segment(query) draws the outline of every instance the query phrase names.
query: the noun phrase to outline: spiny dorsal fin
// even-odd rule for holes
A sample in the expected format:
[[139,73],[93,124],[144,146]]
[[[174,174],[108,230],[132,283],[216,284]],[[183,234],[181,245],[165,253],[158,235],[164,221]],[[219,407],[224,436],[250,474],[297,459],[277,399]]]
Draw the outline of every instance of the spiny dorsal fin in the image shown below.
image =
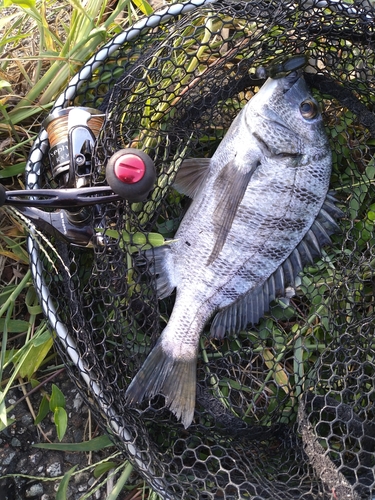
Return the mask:
[[329,193],[319,213],[311,227],[299,244],[282,264],[266,281],[238,299],[234,304],[218,312],[214,318],[211,327],[211,336],[218,339],[222,339],[227,331],[230,334],[238,332],[250,324],[254,325],[263,317],[264,313],[269,311],[269,305],[277,296],[286,297],[286,303],[291,298],[296,278],[306,264],[312,264],[314,257],[319,257],[323,246],[331,244],[330,235],[338,231],[339,227],[334,218],[339,218],[343,216],[343,212],[335,205],[335,197]]
[[194,199],[205,181],[206,176],[209,169],[210,162],[210,158],[191,158],[183,161],[176,175],[173,187],[182,194],[184,194]]

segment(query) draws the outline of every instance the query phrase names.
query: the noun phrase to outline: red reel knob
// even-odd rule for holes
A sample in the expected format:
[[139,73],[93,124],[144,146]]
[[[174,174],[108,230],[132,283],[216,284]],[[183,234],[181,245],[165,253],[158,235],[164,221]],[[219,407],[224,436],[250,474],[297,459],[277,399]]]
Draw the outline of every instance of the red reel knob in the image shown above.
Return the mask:
[[117,159],[114,165],[114,172],[117,178],[122,182],[129,184],[133,184],[138,182],[144,177],[146,170],[146,166],[144,161],[138,156],[134,154],[124,153]]
[[126,148],[118,151],[109,159],[106,170],[106,177],[108,184],[114,192],[123,198],[131,202],[135,202],[144,201],[153,187],[156,180],[156,173],[154,164],[150,157],[142,151],[132,148]]

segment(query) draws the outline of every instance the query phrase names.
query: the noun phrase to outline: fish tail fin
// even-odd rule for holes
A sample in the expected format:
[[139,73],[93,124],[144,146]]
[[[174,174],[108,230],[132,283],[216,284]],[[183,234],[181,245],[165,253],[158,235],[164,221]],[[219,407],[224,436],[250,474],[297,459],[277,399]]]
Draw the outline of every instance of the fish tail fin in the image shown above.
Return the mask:
[[148,356],[126,391],[126,399],[128,404],[132,406],[141,403],[145,397],[151,398],[158,394],[163,394],[165,397],[166,404],[177,419],[180,419],[185,428],[189,427],[193,419],[194,413],[196,393],[196,356],[175,358],[163,348],[162,342],[159,340]]

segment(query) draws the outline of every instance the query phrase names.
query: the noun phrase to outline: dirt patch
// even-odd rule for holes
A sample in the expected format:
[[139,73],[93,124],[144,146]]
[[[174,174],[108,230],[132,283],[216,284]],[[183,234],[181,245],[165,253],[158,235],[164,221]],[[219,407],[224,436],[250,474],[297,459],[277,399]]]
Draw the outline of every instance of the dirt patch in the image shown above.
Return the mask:
[[[76,465],[76,473],[70,478],[67,496],[68,500],[78,500],[88,494],[89,490],[96,487],[105,477],[96,480],[93,474],[93,469],[83,470],[90,465],[95,464],[116,452],[116,447],[108,447],[98,452],[85,453],[81,452],[67,452],[39,449],[32,446],[38,443],[50,441],[55,443],[59,442],[57,437],[55,424],[50,413],[42,422],[39,429],[34,424],[34,419],[25,400],[18,403],[8,417],[16,420],[0,434],[0,500],[24,500],[28,499],[43,500],[54,500],[62,476]],[[66,408],[68,415],[68,427],[63,442],[68,443],[79,443],[89,438],[89,412],[76,388],[72,382],[63,374],[60,379],[54,382],[62,391],[66,399]],[[88,497],[91,500],[105,500],[111,487],[110,483],[104,485]],[[23,395],[20,389],[16,388],[9,391],[7,399],[7,407],[20,399]],[[43,396],[38,392],[29,397],[33,408],[37,411]],[[101,434],[97,425],[91,421],[91,432],[93,437]],[[142,480],[135,474],[128,485],[133,487]],[[129,493],[125,492],[118,497],[121,500],[129,499]],[[121,456],[114,459],[119,465],[124,460]],[[50,387],[46,386],[45,390],[50,391]]]

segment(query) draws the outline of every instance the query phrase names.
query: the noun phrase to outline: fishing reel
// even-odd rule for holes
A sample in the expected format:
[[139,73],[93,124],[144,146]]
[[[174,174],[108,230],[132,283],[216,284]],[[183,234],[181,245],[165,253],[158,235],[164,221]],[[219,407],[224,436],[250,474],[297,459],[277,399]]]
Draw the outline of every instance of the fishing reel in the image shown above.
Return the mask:
[[[48,134],[49,146],[48,156],[53,180],[58,187],[53,189],[39,189],[8,191],[0,184],[0,206],[7,205],[15,207],[40,230],[78,246],[87,246],[92,244],[95,239],[95,230],[90,224],[94,207],[121,200],[126,200],[131,203],[144,201],[153,187],[156,179],[156,173],[154,164],[150,157],[142,151],[134,148],[121,149],[108,159],[105,174],[107,186],[91,186],[94,165],[93,158],[96,140],[103,125],[105,115],[95,109],[82,107],[72,107],[55,111],[48,116],[43,125]],[[52,212],[48,209],[59,209]]]

